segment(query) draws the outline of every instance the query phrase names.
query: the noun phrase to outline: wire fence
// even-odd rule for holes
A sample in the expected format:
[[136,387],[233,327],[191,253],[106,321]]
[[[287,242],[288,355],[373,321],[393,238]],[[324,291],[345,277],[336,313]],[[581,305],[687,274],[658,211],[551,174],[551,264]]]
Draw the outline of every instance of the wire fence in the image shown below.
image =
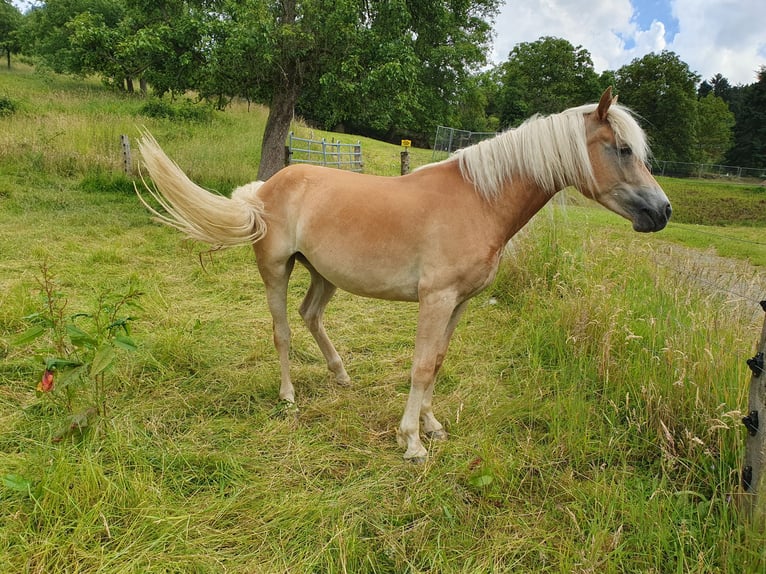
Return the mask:
[[745,179],[757,180],[762,181],[766,180],[766,168],[749,168],[717,164],[694,163],[652,160],[652,170],[655,175],[688,178],[705,178],[728,179],[738,180]]
[[445,159],[458,150],[476,144],[483,140],[492,138],[499,134],[495,132],[475,132],[443,126],[437,126],[432,155],[432,160],[435,161]]
[[[652,172],[656,175],[686,178],[701,178],[762,181],[766,181],[766,167],[752,168],[719,164],[668,161],[653,159],[651,164]],[[445,159],[457,151],[498,135],[496,132],[475,132],[443,126],[437,126],[432,155],[432,161]]]

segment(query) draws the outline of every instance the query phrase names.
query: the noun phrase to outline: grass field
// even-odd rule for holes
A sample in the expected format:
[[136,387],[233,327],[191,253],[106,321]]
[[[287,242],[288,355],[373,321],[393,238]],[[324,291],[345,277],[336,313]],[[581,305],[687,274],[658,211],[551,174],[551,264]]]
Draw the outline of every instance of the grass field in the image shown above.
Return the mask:
[[[745,429],[740,422],[750,376],[744,360],[751,356],[764,316],[753,300],[766,289],[760,219],[737,218],[724,228],[688,216],[686,182],[663,181],[682,221],[655,235],[635,235],[626,221],[576,200],[544,210],[511,245],[496,283],[472,302],[457,332],[436,388],[435,410],[450,431],[450,441],[430,445],[430,460],[420,467],[403,463],[394,435],[406,399],[416,306],[337,295],[325,320],[354,381],[351,388],[337,388],[295,310],[307,285],[307,274],[298,269],[290,291],[298,415],[282,412],[277,404],[278,364],[271,342],[271,322],[250,250],[240,249],[200,255],[205,249],[152,222],[119,172],[119,136],[145,124],[194,179],[222,192],[255,176],[264,111],[239,105],[200,124],[143,117],[140,103],[89,84],[23,69],[0,72],[0,93],[19,103],[16,113],[0,118],[0,510],[0,572],[583,572],[762,572],[766,566],[766,538],[738,517],[736,503]],[[62,388],[36,393],[49,340],[12,344],[47,303],[40,284],[43,265],[51,271],[60,317],[86,327],[87,317],[70,318],[131,289],[142,293],[130,324],[137,351],[116,349],[112,368],[103,371],[102,415],[87,419],[83,432],[71,432],[71,417],[89,405],[88,382],[73,385],[68,405]],[[399,148],[362,140],[369,171],[396,173]],[[430,152],[417,149],[413,164],[428,162]],[[758,189],[747,189],[743,201],[760,201]]]

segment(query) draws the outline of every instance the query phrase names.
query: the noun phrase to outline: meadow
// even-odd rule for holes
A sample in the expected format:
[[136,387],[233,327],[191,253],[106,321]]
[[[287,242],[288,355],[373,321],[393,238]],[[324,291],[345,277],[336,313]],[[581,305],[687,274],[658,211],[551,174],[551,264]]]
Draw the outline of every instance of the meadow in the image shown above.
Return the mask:
[[[278,363],[271,341],[271,322],[251,251],[237,248],[213,253],[152,221],[133,193],[132,179],[120,174],[119,135],[146,127],[194,180],[223,193],[255,177],[266,110],[240,102],[196,120],[151,117],[143,101],[112,93],[95,83],[18,68],[0,71],[0,96],[14,103],[14,112],[0,116],[0,511],[0,572],[145,573],[409,572],[762,572],[766,566],[766,535],[743,519],[737,505],[745,432],[741,422],[750,374],[744,360],[752,356],[764,316],[756,302],[766,294],[763,205],[766,194],[759,186],[661,180],[675,206],[676,221],[660,234],[635,235],[627,222],[567,192],[542,212],[510,245],[496,282],[469,305],[436,385],[435,410],[451,435],[449,441],[431,444],[428,463],[405,464],[394,435],[406,398],[417,306],[336,295],[325,321],[352,377],[351,388],[337,387],[296,311],[309,277],[297,268],[290,292],[297,414],[277,405]],[[104,333],[90,318],[121,305],[119,311],[134,346],[115,346],[108,369],[74,327]],[[89,362],[92,379],[38,391],[48,352],[66,338],[58,350]],[[367,172],[393,175],[399,170],[399,147],[361,138]],[[19,336],[45,316],[61,329],[31,341]],[[97,415],[76,419],[98,391]],[[413,167],[430,161],[430,150],[413,150]],[[722,197],[716,211],[705,205],[708,197]],[[311,128],[296,122],[296,132],[310,134]]]

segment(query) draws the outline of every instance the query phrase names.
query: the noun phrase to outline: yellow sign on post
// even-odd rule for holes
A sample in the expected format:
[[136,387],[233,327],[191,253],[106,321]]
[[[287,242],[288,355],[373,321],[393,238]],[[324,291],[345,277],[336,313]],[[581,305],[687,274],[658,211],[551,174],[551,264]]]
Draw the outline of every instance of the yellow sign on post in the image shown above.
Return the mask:
[[411,147],[411,140],[403,139],[401,142],[402,147],[408,148]]

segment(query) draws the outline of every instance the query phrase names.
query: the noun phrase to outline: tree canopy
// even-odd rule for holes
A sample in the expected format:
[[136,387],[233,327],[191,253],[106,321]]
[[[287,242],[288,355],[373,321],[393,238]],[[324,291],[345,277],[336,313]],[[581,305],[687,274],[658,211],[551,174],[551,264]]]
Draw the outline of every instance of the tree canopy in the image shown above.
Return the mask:
[[11,54],[20,52],[21,44],[18,36],[18,32],[22,23],[22,15],[18,9],[8,0],[0,0],[0,53],[5,53],[7,66],[10,70],[11,66]]
[[576,105],[598,100],[603,88],[596,73],[589,53],[581,46],[575,47],[565,39],[549,37],[544,37],[534,42],[519,44],[513,48],[508,59],[502,66],[499,110],[501,124],[507,126],[516,125],[534,113],[551,114]]
[[651,53],[620,68],[615,75],[616,89],[621,102],[632,108],[642,119],[652,145],[654,155],[666,161],[683,162],[694,161],[696,109],[696,86],[699,78],[674,52],[664,51],[658,54]]
[[730,164],[747,167],[766,167],[766,66],[762,66],[759,72],[757,83],[742,88],[740,101],[735,111],[736,117],[736,127],[734,133],[734,144],[728,154],[727,158]]
[[513,126],[536,113],[546,114],[595,100],[606,87],[613,84],[622,102],[635,110],[649,134],[655,157],[670,161],[729,161],[751,166],[765,163],[758,133],[764,104],[759,96],[763,77],[754,86],[732,86],[721,73],[703,82],[674,52],[651,53],[615,71],[595,72],[589,51],[562,38],[546,37],[516,45],[502,64],[487,66],[493,22],[501,0],[52,0],[37,2],[34,9],[22,16],[9,0],[0,0],[0,48],[8,55],[21,50],[57,72],[99,76],[115,88],[152,94],[174,96],[191,91],[223,108],[235,97],[269,106],[269,117],[262,145],[261,179],[282,167],[284,140],[295,113],[317,127],[374,136],[394,142],[402,136],[426,145],[439,124],[478,132]]

